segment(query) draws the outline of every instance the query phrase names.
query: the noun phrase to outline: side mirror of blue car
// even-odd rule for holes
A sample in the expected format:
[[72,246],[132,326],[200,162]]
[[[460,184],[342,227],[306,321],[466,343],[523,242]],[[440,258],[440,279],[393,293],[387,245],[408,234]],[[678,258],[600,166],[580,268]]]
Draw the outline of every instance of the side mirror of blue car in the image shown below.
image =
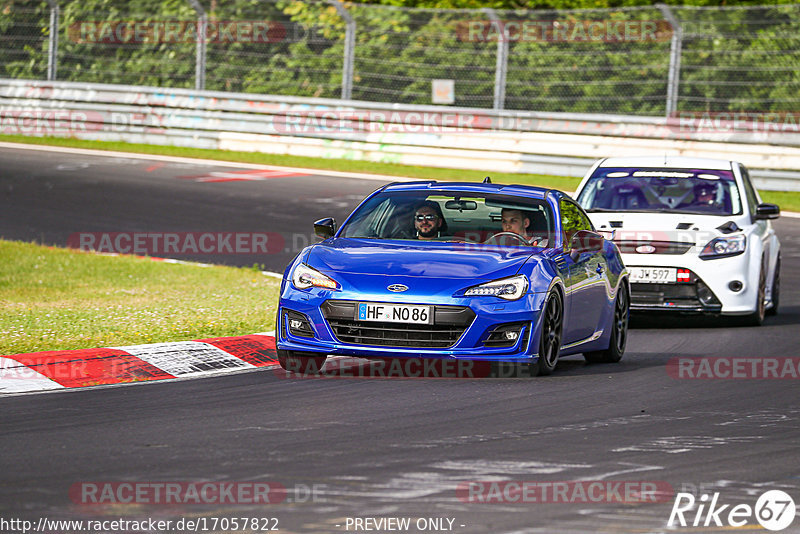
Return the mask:
[[[604,238],[599,234],[586,230],[578,230],[573,236],[570,242],[571,244],[571,256],[576,256],[582,253],[591,252],[597,252],[602,250]],[[573,257],[574,261],[577,257]]]
[[335,218],[324,218],[319,220],[314,223],[314,229],[315,235],[323,239],[327,239],[331,237],[335,234],[336,227]]

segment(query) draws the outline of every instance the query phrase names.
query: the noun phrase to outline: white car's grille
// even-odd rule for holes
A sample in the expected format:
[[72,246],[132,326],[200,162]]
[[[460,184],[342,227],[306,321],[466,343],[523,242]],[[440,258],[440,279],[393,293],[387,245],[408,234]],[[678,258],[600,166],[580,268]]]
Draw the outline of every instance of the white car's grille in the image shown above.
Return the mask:
[[693,243],[686,243],[662,241],[643,241],[623,240],[614,242],[622,253],[634,254],[643,253],[638,250],[641,247],[651,247],[649,254],[655,254],[678,255],[684,254],[692,248]]

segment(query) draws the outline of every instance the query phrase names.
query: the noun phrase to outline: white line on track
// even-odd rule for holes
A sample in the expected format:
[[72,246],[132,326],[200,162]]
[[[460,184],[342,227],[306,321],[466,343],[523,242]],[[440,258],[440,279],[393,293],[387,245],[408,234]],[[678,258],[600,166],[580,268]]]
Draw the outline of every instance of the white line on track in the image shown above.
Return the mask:
[[0,148],[43,151],[83,155],[106,157],[136,159],[180,163],[187,163],[211,166],[268,170],[284,172],[292,172],[327,176],[388,182],[401,181],[419,181],[420,179],[407,177],[362,173],[356,173],[307,168],[277,166],[207,159],[137,153],[63,147],[17,143],[0,142]]

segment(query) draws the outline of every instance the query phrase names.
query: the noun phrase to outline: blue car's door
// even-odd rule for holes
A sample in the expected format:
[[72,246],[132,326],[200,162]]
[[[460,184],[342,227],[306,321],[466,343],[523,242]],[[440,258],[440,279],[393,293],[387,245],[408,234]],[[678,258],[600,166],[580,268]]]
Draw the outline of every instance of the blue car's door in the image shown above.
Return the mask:
[[564,344],[569,344],[591,337],[599,328],[602,313],[605,308],[607,287],[608,289],[607,265],[602,250],[571,255],[573,245],[572,239],[576,232],[583,230],[594,231],[588,218],[578,206],[568,198],[561,198],[561,219],[564,236],[564,244],[563,261],[568,270],[566,313],[563,336]]
[[571,290],[568,296],[570,311],[570,319],[565,338],[566,343],[575,342],[590,337],[600,328],[599,324],[602,312],[605,306],[607,281],[607,266],[601,252],[586,252],[579,255],[575,262],[567,255],[566,260],[569,266],[570,286]]

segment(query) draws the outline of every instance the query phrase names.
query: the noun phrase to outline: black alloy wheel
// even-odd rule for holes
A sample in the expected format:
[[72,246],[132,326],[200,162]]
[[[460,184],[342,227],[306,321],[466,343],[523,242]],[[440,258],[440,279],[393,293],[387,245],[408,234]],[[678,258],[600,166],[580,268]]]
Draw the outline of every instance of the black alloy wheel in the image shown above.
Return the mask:
[[551,374],[557,365],[561,345],[563,326],[563,302],[559,291],[553,291],[549,294],[543,310],[543,314],[538,358],[537,362],[530,366],[530,372],[532,376]]
[[611,326],[611,334],[609,342],[609,347],[605,350],[584,353],[584,357],[587,362],[594,363],[615,363],[620,361],[624,353],[628,336],[628,329],[630,313],[630,297],[627,283],[623,283],[619,289],[615,300],[614,313]]

